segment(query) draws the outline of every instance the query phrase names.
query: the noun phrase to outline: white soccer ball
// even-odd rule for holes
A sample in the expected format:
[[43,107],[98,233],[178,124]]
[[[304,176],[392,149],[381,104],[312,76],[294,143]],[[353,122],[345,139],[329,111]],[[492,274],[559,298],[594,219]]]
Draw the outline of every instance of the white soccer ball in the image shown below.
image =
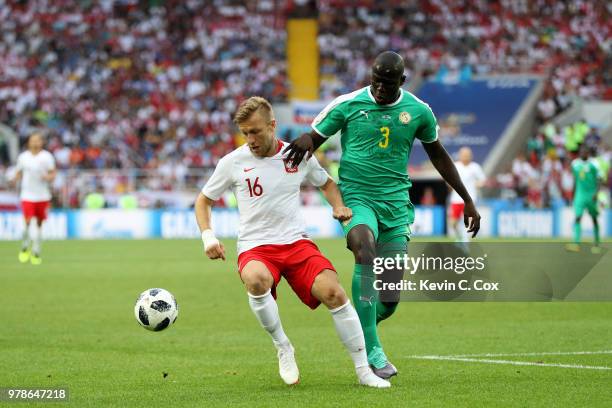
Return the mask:
[[178,314],[178,305],[173,295],[165,289],[156,288],[152,288],[141,293],[136,302],[134,310],[136,319],[141,326],[148,330],[155,331],[160,331],[165,329],[176,321]]

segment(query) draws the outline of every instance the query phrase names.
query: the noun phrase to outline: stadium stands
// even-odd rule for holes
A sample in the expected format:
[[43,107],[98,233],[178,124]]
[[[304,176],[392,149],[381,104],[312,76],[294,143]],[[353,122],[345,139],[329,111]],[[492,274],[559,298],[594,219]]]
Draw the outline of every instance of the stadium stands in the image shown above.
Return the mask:
[[0,28],[0,121],[16,129],[23,139],[34,126],[47,128],[50,138],[50,148],[56,156],[60,168],[154,168],[165,166],[208,167],[234,147],[231,115],[243,95],[261,94],[274,102],[285,100],[287,92],[285,76],[284,31],[282,23],[271,10],[272,1],[254,2],[149,1],[152,7],[141,7],[146,2],[126,1],[79,2],[65,1],[1,2]]
[[601,163],[600,168],[604,177],[603,186],[611,191],[610,164],[612,157],[612,151],[608,145],[603,142],[598,129],[588,125],[583,119],[560,128],[549,122],[544,123],[528,142],[523,153],[516,158],[509,173],[501,174],[496,177],[497,186],[506,189],[505,196],[509,198],[518,198],[524,200],[525,205],[530,208],[539,208],[570,204],[573,197],[573,177],[570,166],[572,160],[576,158],[579,146],[586,142],[595,156],[594,160]]
[[[0,122],[16,130],[22,140],[35,128],[45,128],[49,135],[49,148],[54,154],[60,169],[69,170],[55,182],[59,206],[78,206],[86,193],[102,188],[114,193],[141,186],[163,190],[178,186],[197,186],[217,160],[238,144],[230,115],[243,97],[259,93],[274,102],[286,102],[289,90],[286,72],[285,12],[294,13],[304,4],[312,15],[312,2],[238,1],[230,0],[106,1],[96,2],[0,0]],[[372,1],[322,0],[318,2],[321,98],[325,100],[363,85],[368,82],[368,68],[374,56],[383,49],[395,49],[408,59],[410,79],[432,79],[444,82],[468,80],[474,75],[497,73],[539,73],[547,78],[545,93],[537,108],[545,134],[532,139],[531,146],[552,139],[558,146],[561,137],[558,129],[551,137],[549,121],[570,106],[575,98],[612,98],[612,72],[609,40],[612,30],[610,5],[604,1],[521,1],[467,2],[459,0]],[[98,169],[136,169],[127,174],[108,177],[103,186]],[[7,148],[0,143],[0,171],[9,166]],[[529,149],[528,162],[538,168],[549,153],[539,153],[536,165]],[[561,151],[556,149],[556,157],[562,161]]]
[[[467,2],[458,0],[390,1],[385,2],[359,1],[360,7],[354,7],[355,1],[325,0],[320,2],[320,45],[322,64],[321,97],[327,97],[343,93],[367,83],[369,63],[376,54],[385,49],[395,49],[413,63],[413,72],[442,79],[469,77],[473,74],[508,73],[537,73],[549,75],[549,87],[542,114],[550,117],[568,105],[572,95],[588,98],[603,97],[612,98],[612,61],[606,41],[612,33],[609,4],[604,1],[573,1],[561,2],[544,0],[524,2],[503,1],[483,2]],[[550,106],[549,98],[555,106]]]

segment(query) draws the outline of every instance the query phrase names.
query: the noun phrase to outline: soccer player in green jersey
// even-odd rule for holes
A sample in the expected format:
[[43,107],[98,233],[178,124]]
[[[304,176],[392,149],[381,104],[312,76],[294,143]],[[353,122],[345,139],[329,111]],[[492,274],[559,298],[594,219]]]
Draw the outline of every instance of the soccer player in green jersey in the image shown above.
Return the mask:
[[574,231],[574,240],[573,244],[568,245],[567,249],[571,251],[580,251],[579,245],[581,236],[581,218],[586,209],[592,217],[594,229],[594,241],[595,245],[592,249],[593,253],[601,253],[599,227],[597,217],[599,213],[597,202],[597,198],[601,176],[599,169],[595,163],[589,159],[589,149],[584,143],[580,149],[580,157],[574,160],[571,165],[572,171],[574,178],[574,195],[573,206],[575,214]]
[[[305,156],[309,156],[334,133],[341,132],[342,155],[339,170],[340,188],[345,204],[352,209],[353,218],[343,225],[348,247],[353,253],[355,260],[352,289],[352,295],[364,333],[369,362],[377,375],[385,379],[397,374],[397,370],[387,359],[377,334],[377,324],[393,315],[399,300],[399,293],[382,300],[373,290],[372,266],[376,256],[392,256],[406,253],[410,233],[409,226],[414,221],[414,209],[409,197],[410,179],[407,173],[408,159],[416,138],[420,140],[434,166],[450,186],[454,188],[465,202],[464,224],[475,237],[480,225],[480,217],[471,198],[463,185],[453,162],[438,139],[438,127],[433,112],[427,104],[400,87],[405,83],[404,60],[396,52],[386,51],[377,56],[371,70],[371,85],[336,98],[313,120],[311,132],[302,135],[286,148],[287,160],[297,166]],[[401,279],[404,271],[395,271],[393,281]]]

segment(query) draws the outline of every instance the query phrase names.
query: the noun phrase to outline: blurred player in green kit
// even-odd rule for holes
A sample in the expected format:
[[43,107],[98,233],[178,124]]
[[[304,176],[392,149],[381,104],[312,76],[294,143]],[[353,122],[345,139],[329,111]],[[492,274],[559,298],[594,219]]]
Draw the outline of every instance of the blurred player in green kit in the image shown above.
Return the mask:
[[[377,324],[393,315],[399,301],[399,291],[390,298],[381,299],[373,288],[373,263],[376,256],[392,257],[406,253],[410,234],[409,226],[414,220],[414,208],[409,197],[411,182],[407,173],[408,159],[416,138],[421,141],[432,163],[448,184],[457,191],[465,203],[464,224],[474,237],[480,228],[480,217],[460,178],[452,160],[438,139],[438,126],[430,106],[400,87],[405,83],[404,62],[401,56],[394,52],[386,51],[377,56],[371,70],[371,85],[338,97],[327,106],[313,121],[311,132],[302,135],[286,148],[287,160],[296,166],[307,154],[307,158],[332,135],[340,131],[342,152],[339,170],[340,189],[346,206],[352,208],[353,218],[343,224],[348,247],[353,253],[355,260],[352,289],[352,296],[364,333],[369,362],[377,376],[388,378],[397,374],[397,370],[387,359],[377,333]],[[392,281],[400,281],[404,270],[392,272]]]
[[580,149],[580,156],[572,162],[571,166],[574,179],[574,195],[573,206],[575,214],[574,231],[574,243],[567,246],[568,250],[578,252],[580,249],[579,245],[581,237],[581,219],[585,209],[591,215],[593,223],[594,240],[595,246],[591,248],[593,253],[601,253],[599,224],[597,218],[599,214],[597,197],[600,183],[602,176],[598,167],[589,157],[589,148],[584,143]]

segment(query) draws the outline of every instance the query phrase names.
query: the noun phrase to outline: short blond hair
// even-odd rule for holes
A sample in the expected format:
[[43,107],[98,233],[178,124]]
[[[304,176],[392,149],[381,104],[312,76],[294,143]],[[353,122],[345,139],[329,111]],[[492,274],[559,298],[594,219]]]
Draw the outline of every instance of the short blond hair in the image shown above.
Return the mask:
[[254,96],[247,99],[240,104],[235,114],[234,118],[234,122],[238,125],[249,119],[255,112],[260,111],[268,121],[274,120],[274,116],[272,107],[269,101],[262,97],[258,96]]

